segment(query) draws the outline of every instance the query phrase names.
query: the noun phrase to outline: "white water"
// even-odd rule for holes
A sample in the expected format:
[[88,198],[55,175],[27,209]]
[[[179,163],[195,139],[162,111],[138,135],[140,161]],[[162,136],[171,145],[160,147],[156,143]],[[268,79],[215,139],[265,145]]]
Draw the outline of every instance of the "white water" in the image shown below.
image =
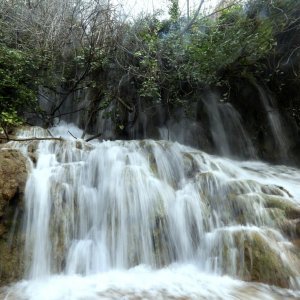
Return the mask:
[[215,147],[221,155],[233,157],[233,156],[240,157],[248,157],[252,158],[256,157],[256,154],[250,138],[247,133],[244,129],[242,123],[241,117],[234,107],[229,103],[223,103],[218,101],[218,97],[212,93],[209,93],[203,101],[204,106],[208,117],[209,123],[209,127]]
[[183,266],[171,266],[168,268],[154,271],[145,266],[141,266],[125,271],[121,271],[115,270],[88,276],[70,275],[72,276],[55,275],[43,280],[37,280],[29,282],[26,281],[19,283],[14,287],[14,291],[10,290],[7,294],[6,300],[14,299],[49,300],[63,300],[67,299],[78,300],[121,299],[131,300],[142,299],[164,300],[162,299],[226,300],[230,299],[267,300],[274,299],[278,300],[299,299],[299,293],[293,291],[283,290],[261,284],[255,284],[247,283],[229,278],[200,273],[194,266],[188,265]]
[[267,115],[270,129],[274,139],[276,147],[280,157],[283,161],[288,158],[288,154],[287,150],[288,150],[290,146],[290,142],[287,136],[288,136],[282,122],[281,117],[275,102],[272,98],[262,87],[255,83],[255,87],[256,87],[259,94],[260,99]]
[[[26,189],[25,252],[27,265],[26,280],[15,285],[6,291],[6,299],[167,299],[300,299],[299,284],[299,261],[293,254],[293,244],[282,234],[266,206],[269,195],[296,207],[300,206],[300,170],[282,166],[271,166],[258,162],[238,162],[211,156],[180,144],[161,141],[113,141],[86,143],[74,139],[67,131],[80,138],[81,134],[79,128],[63,126],[52,130],[53,135],[62,136],[70,141],[44,141],[39,143],[37,164],[29,177]],[[284,268],[289,270],[289,285],[294,291],[275,288],[262,284],[246,283],[239,280],[246,268],[246,262],[243,255],[245,244],[256,240],[263,241],[271,255],[275,255]],[[40,130],[21,133],[23,137],[33,135],[44,136],[49,134]],[[12,145],[26,151],[26,145],[20,146],[15,143]]]

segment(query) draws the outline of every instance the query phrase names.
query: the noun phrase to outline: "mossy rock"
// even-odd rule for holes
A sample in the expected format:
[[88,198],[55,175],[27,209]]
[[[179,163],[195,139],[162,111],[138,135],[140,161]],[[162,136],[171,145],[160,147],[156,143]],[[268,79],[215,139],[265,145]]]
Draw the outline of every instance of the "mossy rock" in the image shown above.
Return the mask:
[[259,233],[253,233],[245,238],[243,246],[244,256],[244,272],[243,276],[245,280],[252,281],[260,282],[285,288],[290,288],[290,277],[295,277],[294,272],[284,263],[280,257],[280,253],[276,253],[269,245],[266,239],[262,237]]
[[80,140],[79,142],[78,139],[75,143],[75,148],[80,150],[87,151],[91,151],[95,148],[91,143]]
[[[218,255],[218,251],[221,249],[220,263],[224,274],[236,276],[245,281],[258,282],[278,286],[284,288],[299,288],[292,283],[291,279],[299,278],[300,260],[298,248],[292,244],[282,244],[282,240],[275,232],[271,231],[254,230],[246,228],[242,228],[233,232],[225,232],[220,236],[222,247],[214,247],[212,251],[217,251],[217,253],[212,253],[213,256]],[[282,259],[282,253],[286,255]]]
[[9,206],[13,206],[19,204],[15,202],[21,202],[23,196],[29,167],[27,159],[22,155],[20,151],[12,149],[1,149],[0,152],[0,217],[5,217],[5,214]]
[[23,251],[24,247],[24,243],[19,235],[18,235],[13,238],[11,245],[8,239],[0,238],[0,286],[3,286],[13,282],[15,282],[21,279],[24,272],[24,255]]
[[205,172],[197,173],[195,177],[196,182],[197,182],[200,189],[204,195],[212,195],[219,192],[223,186],[222,180],[218,177],[218,175],[213,172],[207,171],[209,172]]
[[300,218],[298,221],[297,219],[295,226],[296,235],[299,239],[300,237]]
[[276,185],[263,185],[261,188],[261,192],[268,195],[283,196],[288,196],[292,198],[292,195],[284,188],[280,186]]
[[300,239],[295,239],[293,240],[292,241],[293,245],[297,248],[299,254],[300,244]]
[[291,219],[299,219],[300,217],[300,207],[290,207],[286,212],[287,217]]
[[290,200],[289,199],[278,196],[273,196],[265,195],[264,200],[265,198],[265,207],[268,208],[275,208],[279,209],[283,211],[286,218],[291,219],[296,219],[300,218],[300,208],[297,204]]
[[190,178],[194,176],[194,175],[198,170],[199,168],[197,163],[194,157],[191,153],[183,153],[183,154],[184,172],[186,176]]
[[276,185],[264,185],[254,180],[234,180],[228,182],[228,192],[230,193],[234,193],[238,195],[242,194],[246,194],[250,192],[262,193],[264,195],[275,196],[284,197],[288,197],[292,198],[292,195],[284,188],[280,186]]
[[257,182],[253,180],[232,180],[227,183],[226,190],[228,194],[237,195],[247,194],[250,193],[255,192],[259,192],[260,190],[260,184]]
[[158,176],[158,169],[156,160],[154,154],[149,152],[148,157],[149,165],[150,163],[150,168],[154,175],[157,176]]
[[[0,150],[0,285],[4,285],[16,280],[20,279],[23,272],[23,245],[22,238],[19,232],[20,224],[22,217],[24,192],[29,166],[27,159],[22,155],[20,151],[12,149],[6,149],[4,148]],[[15,232],[13,237],[11,237],[13,227]]]
[[280,228],[281,226],[281,225],[287,221],[285,214],[283,210],[275,207],[276,208],[268,208],[266,209],[270,216],[275,222]]
[[255,193],[241,194],[237,195],[233,193],[229,193],[223,197],[227,198],[222,200],[227,202],[226,206],[224,210],[231,211],[230,220],[236,222],[234,223],[244,225],[251,224],[259,227],[262,226],[267,226],[272,227],[276,224],[267,209],[264,208],[264,200],[263,196],[259,193]]

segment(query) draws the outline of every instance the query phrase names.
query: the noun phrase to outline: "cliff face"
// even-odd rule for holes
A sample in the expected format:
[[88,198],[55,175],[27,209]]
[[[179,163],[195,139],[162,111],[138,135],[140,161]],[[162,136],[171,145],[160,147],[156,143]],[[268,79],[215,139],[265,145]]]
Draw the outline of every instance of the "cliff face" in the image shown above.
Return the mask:
[[[79,102],[72,99],[61,106],[62,120],[68,123],[73,123],[92,135],[100,135],[103,140],[128,139],[152,139],[177,141],[212,154],[242,159],[251,159],[267,161],[273,163],[300,166],[300,100],[298,91],[295,86],[287,82],[279,93],[274,87],[270,87],[258,80],[243,78],[234,78],[230,83],[230,96],[223,88],[215,87],[191,89],[188,98],[182,98],[183,104],[172,105],[168,103],[168,96],[164,95],[160,101],[141,99],[137,89],[128,82],[124,82],[119,86],[121,98],[126,102],[126,106],[114,100],[105,108],[95,109],[95,97],[92,88],[87,89]],[[90,114],[81,109],[86,105]],[[42,125],[35,120],[31,120],[33,124]],[[67,113],[72,110],[77,113],[71,114]],[[105,103],[100,99],[98,105]]]
[[0,286],[19,279],[23,271],[23,248],[22,246],[24,238],[20,229],[24,204],[23,200],[26,181],[29,168],[29,164],[27,160],[20,151],[13,149],[8,149],[3,147],[0,150]]

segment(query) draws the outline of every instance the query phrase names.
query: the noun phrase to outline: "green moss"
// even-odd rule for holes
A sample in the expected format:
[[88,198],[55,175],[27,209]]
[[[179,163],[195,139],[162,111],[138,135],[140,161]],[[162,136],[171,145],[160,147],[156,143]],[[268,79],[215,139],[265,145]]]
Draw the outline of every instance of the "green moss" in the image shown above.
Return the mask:
[[269,208],[268,211],[271,217],[275,222],[276,220],[276,224],[280,225],[282,222],[286,221],[286,217],[284,211],[282,209],[276,208]]
[[[17,234],[13,239],[13,240],[10,246],[7,238],[0,238],[0,286],[6,285],[13,282],[20,280],[24,272],[24,258],[23,247],[24,243],[22,238],[20,234]],[[9,234],[7,232],[6,236]]]
[[268,245],[266,240],[256,233],[249,236],[247,236],[244,242],[244,260],[245,268],[244,275],[248,280],[253,281],[261,282],[265,283],[279,286],[285,288],[289,288],[289,278],[294,275],[287,265],[284,264],[279,255],[279,253],[277,253]]
[[268,208],[275,208],[279,209],[283,211],[285,217],[291,219],[295,219],[300,218],[300,207],[296,205],[296,204],[285,198],[284,198],[277,196],[272,196],[266,195],[264,196],[265,202],[265,207]]
[[266,202],[265,206],[268,208],[278,208],[285,211],[286,210],[292,206],[292,203],[285,199],[281,197],[277,196],[265,196],[264,199],[265,197]]

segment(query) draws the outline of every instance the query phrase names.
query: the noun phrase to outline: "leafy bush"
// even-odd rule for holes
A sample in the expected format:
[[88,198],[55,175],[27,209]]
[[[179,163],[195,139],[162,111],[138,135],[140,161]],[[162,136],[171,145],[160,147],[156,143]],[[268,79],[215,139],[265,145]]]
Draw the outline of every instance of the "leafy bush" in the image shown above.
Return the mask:
[[31,56],[19,50],[9,48],[3,45],[0,45],[0,118],[0,122],[1,126],[18,124],[21,120],[21,116],[25,111],[33,108],[36,104],[36,91],[37,87],[36,74],[36,67],[35,62],[31,57]]
[[[1,123],[8,123],[8,119],[36,106],[36,92],[39,85],[50,92],[53,104],[48,119],[59,116],[61,107],[70,94],[89,88],[94,96],[93,109],[85,108],[92,114],[109,106],[108,100],[113,101],[120,98],[121,85],[126,81],[136,94],[133,101],[139,101],[144,108],[159,103],[170,105],[184,105],[188,108],[200,90],[207,87],[220,88],[226,96],[223,100],[230,100],[227,91],[237,78],[252,81],[262,81],[274,89],[283,86],[277,82],[283,81],[281,74],[285,72],[289,74],[287,83],[293,81],[298,83],[299,79],[297,73],[300,67],[297,58],[299,47],[295,37],[299,32],[299,22],[300,4],[294,0],[277,0],[271,1],[249,0],[245,3],[233,4],[208,17],[196,14],[190,26],[185,25],[190,21],[180,16],[178,0],[170,0],[168,19],[162,21],[156,14],[141,17],[132,21],[123,21],[117,18],[112,8],[103,7],[100,1],[97,5],[87,1],[78,1],[76,5],[71,1],[65,1],[65,5],[61,7],[60,1],[56,0],[54,4],[50,1],[37,2],[35,6],[27,7],[25,2],[17,1],[20,8],[18,14],[24,15],[20,25],[11,22],[18,19],[14,5],[8,8],[7,0],[1,7],[10,17],[0,13],[0,19],[4,25],[0,29],[0,33],[3,43],[0,47],[0,111],[5,113],[7,117],[1,116]],[[132,105],[128,105],[125,98],[118,102],[125,109],[132,110]],[[21,27],[23,20],[28,20],[28,25]],[[45,11],[47,16],[45,25],[39,21],[45,19]],[[285,35],[292,35],[287,42]],[[62,17],[61,9],[67,17]],[[120,110],[119,104],[114,110]],[[119,112],[111,112],[116,116]]]

